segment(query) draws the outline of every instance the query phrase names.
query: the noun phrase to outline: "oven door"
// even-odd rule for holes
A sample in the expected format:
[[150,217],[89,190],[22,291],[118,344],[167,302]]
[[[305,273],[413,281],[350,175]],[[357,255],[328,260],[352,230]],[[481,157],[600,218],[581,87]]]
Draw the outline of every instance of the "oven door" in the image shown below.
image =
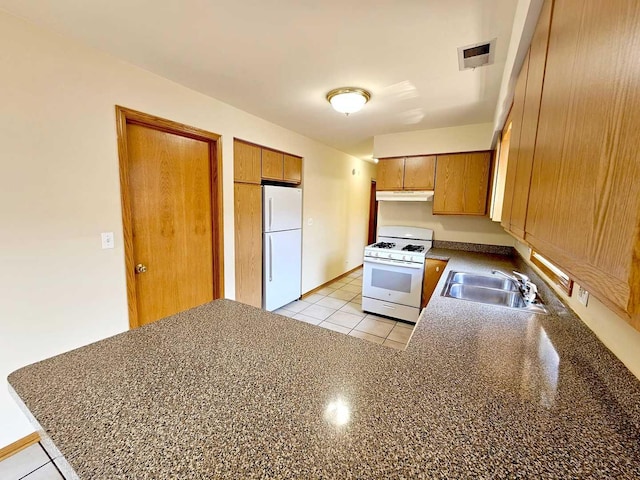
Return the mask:
[[420,307],[423,282],[424,264],[403,264],[385,260],[364,258],[363,287],[363,296],[393,303],[415,307]]

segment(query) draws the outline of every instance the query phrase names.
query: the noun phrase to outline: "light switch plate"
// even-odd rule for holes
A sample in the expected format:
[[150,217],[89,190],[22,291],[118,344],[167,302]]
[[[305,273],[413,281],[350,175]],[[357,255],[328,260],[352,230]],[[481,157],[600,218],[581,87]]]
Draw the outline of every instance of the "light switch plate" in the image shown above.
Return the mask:
[[585,289],[580,286],[578,289],[578,292],[577,297],[579,302],[585,306],[587,306],[589,297],[589,293]]
[[114,233],[112,232],[102,232],[101,235],[102,249],[113,249],[114,247]]

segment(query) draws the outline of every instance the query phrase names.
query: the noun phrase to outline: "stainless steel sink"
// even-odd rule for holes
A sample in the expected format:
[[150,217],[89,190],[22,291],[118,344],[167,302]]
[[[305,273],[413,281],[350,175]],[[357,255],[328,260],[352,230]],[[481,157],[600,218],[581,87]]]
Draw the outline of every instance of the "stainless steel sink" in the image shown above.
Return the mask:
[[452,284],[448,291],[448,296],[454,298],[506,307],[513,308],[523,308],[527,305],[519,292],[508,291],[490,288],[486,288],[468,285],[456,284]]
[[526,302],[515,282],[505,278],[452,271],[449,275],[442,296],[484,304],[541,314],[546,314],[547,310],[539,300],[535,302]]
[[453,272],[448,282],[452,284],[456,284],[489,288],[517,292],[519,291],[519,287],[511,280],[501,277],[480,275],[461,272]]

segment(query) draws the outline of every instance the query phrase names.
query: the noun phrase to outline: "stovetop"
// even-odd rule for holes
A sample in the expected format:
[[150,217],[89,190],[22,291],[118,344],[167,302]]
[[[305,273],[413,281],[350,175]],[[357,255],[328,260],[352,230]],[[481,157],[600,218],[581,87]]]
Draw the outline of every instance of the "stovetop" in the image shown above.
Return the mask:
[[397,246],[396,243],[390,242],[378,242],[371,245],[367,248],[375,248],[402,251],[419,253],[425,251],[425,245],[420,245],[410,244],[402,246]]
[[379,242],[366,247],[365,248],[364,255],[365,259],[369,258],[388,259],[397,262],[406,262],[423,264],[427,253],[430,248],[429,243],[427,246],[411,244],[405,245],[398,245],[391,242],[383,242],[382,247]]
[[423,263],[427,253],[432,246],[433,230],[414,227],[406,227],[393,226],[389,227],[379,227],[377,242],[365,247],[364,257],[368,258],[389,259],[397,261],[406,261],[416,263]]

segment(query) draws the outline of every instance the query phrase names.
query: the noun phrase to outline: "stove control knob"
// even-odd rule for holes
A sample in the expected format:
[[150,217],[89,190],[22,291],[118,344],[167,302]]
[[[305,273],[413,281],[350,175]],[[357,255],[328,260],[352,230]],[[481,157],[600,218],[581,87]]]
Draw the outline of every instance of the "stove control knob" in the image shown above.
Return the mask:
[[411,257],[410,256],[404,255],[402,259],[406,261],[410,261],[411,259]]

